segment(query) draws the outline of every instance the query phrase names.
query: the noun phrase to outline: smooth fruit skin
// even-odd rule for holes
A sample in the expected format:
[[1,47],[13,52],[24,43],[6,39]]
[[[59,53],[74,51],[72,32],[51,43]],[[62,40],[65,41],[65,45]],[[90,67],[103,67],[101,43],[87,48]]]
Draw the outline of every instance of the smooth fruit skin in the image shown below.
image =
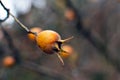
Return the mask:
[[[73,53],[73,48],[70,45],[64,45],[64,46],[62,46],[62,48],[63,50],[66,51],[66,52],[61,52],[60,55],[62,58],[66,58],[69,57]],[[68,52],[66,53],[66,52]]]
[[36,39],[36,41],[41,50],[45,52],[47,54],[51,54],[55,53],[54,49],[56,44],[58,44],[56,42],[61,39],[60,35],[56,32],[51,30],[45,30],[37,34]]
[[[34,27],[30,29],[31,32],[35,32],[36,34],[42,31],[42,29],[38,27]],[[28,37],[31,41],[35,41],[35,36],[36,38],[35,34],[31,33],[28,33]]]
[[15,60],[14,57],[10,56],[5,56],[7,57],[3,58],[3,66],[6,67],[10,67],[14,65],[15,64]]

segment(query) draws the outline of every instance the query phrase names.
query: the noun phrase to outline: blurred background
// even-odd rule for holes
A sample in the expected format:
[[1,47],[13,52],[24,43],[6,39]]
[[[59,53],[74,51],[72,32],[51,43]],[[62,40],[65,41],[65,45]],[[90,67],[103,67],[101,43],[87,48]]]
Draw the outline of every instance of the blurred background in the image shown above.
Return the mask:
[[[73,36],[75,37],[68,42],[63,45],[71,45],[72,51],[70,55],[66,57],[62,57],[66,65],[62,66],[58,58],[55,54],[51,55],[48,55],[41,51],[34,41],[30,40],[26,31],[17,24],[11,16],[6,21],[2,22],[3,29],[1,26],[0,31],[0,80],[120,80],[120,43],[120,6],[120,0],[19,0],[21,1],[15,0],[1,0],[6,7],[26,26],[30,29],[35,27],[40,28],[44,30],[48,29],[53,30],[59,33],[63,39]],[[15,65],[9,68],[2,64],[4,59],[7,56],[13,56],[15,59]],[[5,11],[0,4],[0,19],[4,19],[6,15],[6,11]]]

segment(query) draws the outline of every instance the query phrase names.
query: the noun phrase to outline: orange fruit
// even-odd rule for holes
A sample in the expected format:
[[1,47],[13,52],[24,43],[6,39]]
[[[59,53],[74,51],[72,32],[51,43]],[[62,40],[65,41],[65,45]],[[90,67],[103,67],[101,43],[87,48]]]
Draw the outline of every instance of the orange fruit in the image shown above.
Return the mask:
[[72,20],[74,20],[75,16],[75,11],[74,13],[73,9],[66,9],[64,13],[65,18],[71,21]]
[[66,45],[62,46],[62,49],[67,52],[61,52],[60,55],[62,58],[66,58],[70,56],[72,53],[73,55],[73,48],[69,45]]
[[7,56],[3,58],[3,66],[6,67],[10,67],[14,65],[15,64],[15,60],[14,57],[10,56]]
[[45,30],[37,34],[36,39],[36,41],[41,50],[42,50],[46,53],[49,54],[53,54],[55,52],[54,49],[56,45],[57,41],[58,41],[62,38],[60,36],[57,32],[50,30]]
[[[32,32],[38,33],[42,31],[42,29],[38,27],[34,27],[29,30]],[[35,34],[31,33],[28,33],[28,38],[33,41],[35,41]]]
[[56,53],[58,57],[62,63],[64,66],[64,64],[63,60],[59,54],[60,52],[64,52],[66,51],[62,50],[61,45],[62,47],[62,44],[72,38],[71,36],[70,38],[63,40],[61,40],[61,36],[56,32],[52,30],[46,30],[42,31],[40,33],[36,34],[36,42],[40,49],[47,54],[52,54]]

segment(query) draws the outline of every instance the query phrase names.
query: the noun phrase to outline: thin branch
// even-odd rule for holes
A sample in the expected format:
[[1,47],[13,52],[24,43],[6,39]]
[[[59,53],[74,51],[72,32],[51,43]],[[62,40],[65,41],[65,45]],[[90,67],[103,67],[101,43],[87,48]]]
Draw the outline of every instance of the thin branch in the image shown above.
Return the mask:
[[29,33],[31,33],[36,34],[32,32],[24,25],[11,13],[10,13],[9,9],[7,9],[4,5],[1,0],[0,1],[0,3],[2,7],[6,10],[7,14],[6,18],[5,19],[1,20],[0,21],[1,22],[6,21],[4,20],[8,19],[9,15],[11,15],[14,19],[20,26],[21,27]]
[[30,31],[27,27],[20,22],[12,13],[9,13],[19,25],[23,28],[28,32]]
[[6,14],[7,13],[5,18],[4,19],[0,19],[0,23],[4,22],[5,20],[9,18],[9,9],[6,8],[3,4],[1,0],[0,1],[0,3],[2,7],[6,10]]

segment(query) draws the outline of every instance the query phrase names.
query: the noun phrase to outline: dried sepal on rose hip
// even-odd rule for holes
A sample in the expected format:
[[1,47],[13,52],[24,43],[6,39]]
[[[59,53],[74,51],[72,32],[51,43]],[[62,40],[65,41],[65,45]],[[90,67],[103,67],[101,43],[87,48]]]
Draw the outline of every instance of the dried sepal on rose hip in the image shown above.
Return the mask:
[[35,34],[36,38],[35,37],[36,41],[36,42],[40,49],[47,54],[55,54],[53,53],[57,54],[58,57],[64,66],[64,63],[60,55],[58,55],[62,52],[67,52],[65,51],[61,48],[63,43],[64,43],[69,40],[73,38],[74,37],[72,37],[62,40],[60,35],[56,32],[52,30],[44,30],[39,33]]

